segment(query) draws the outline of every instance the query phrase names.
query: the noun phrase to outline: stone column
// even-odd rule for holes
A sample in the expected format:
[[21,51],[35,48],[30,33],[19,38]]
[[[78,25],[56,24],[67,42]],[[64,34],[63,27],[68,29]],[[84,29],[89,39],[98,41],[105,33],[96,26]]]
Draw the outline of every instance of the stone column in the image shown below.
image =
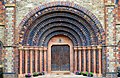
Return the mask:
[[20,68],[19,72],[20,70],[20,75],[22,75],[22,54],[23,50],[20,48],[19,50],[20,54],[19,52],[20,56],[19,54],[20,58],[19,56],[20,60]]
[[86,47],[83,47],[83,52],[84,64],[84,72],[86,72]]
[[98,47],[99,57],[99,78],[102,74],[102,47],[98,46],[97,49]]
[[14,40],[15,42],[14,38],[15,34],[14,36],[15,32],[14,34],[15,30],[14,32],[15,26],[15,20],[16,22],[15,16],[15,12],[16,10],[15,9],[16,5],[14,0],[4,0],[5,6],[5,12],[6,16],[5,19],[5,48],[4,46],[5,51],[4,64],[4,78],[17,78],[15,74],[16,74],[17,70],[16,72],[15,65],[15,55],[14,57],[15,53],[14,46]]
[[82,58],[81,52],[82,48],[81,47],[78,48],[79,50],[78,49],[79,53],[79,70],[82,71],[82,60],[81,56]]
[[42,66],[43,68],[42,64],[42,60],[43,52],[43,48],[39,48],[40,54],[40,71],[41,73],[43,71]]
[[35,48],[35,72],[38,72],[38,48]]
[[89,61],[88,59],[88,67],[89,65],[88,69],[89,68],[88,71],[89,72],[91,72],[91,47],[86,48],[88,49],[88,57]]
[[47,52],[47,48],[45,46],[44,49],[44,70],[46,73],[46,68],[47,64],[46,66],[47,60],[46,62],[47,55],[46,57]]
[[28,63],[28,53],[29,49],[27,48],[25,48],[25,72],[27,75],[28,71],[28,65],[27,67]]
[[94,61],[94,75],[96,75],[96,47],[93,46],[92,48],[93,50],[93,56],[94,58],[93,57]]
[[77,71],[77,47],[74,48],[75,54],[75,71]]
[[30,48],[30,73],[33,73],[33,48]]

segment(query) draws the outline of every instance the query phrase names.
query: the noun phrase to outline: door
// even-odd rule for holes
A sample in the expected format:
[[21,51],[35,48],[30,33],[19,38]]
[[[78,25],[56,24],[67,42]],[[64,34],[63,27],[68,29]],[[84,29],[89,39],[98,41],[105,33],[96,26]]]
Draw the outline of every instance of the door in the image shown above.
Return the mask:
[[70,47],[67,45],[53,45],[51,48],[51,67],[52,71],[70,71]]

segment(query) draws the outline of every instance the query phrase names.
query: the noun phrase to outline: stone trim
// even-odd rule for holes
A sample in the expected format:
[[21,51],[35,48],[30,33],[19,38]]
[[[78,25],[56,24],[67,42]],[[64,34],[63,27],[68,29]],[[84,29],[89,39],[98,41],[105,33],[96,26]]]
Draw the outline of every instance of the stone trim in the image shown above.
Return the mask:
[[15,4],[5,4],[5,7],[15,7],[17,5]]
[[5,24],[4,23],[0,23],[0,26],[5,26]]

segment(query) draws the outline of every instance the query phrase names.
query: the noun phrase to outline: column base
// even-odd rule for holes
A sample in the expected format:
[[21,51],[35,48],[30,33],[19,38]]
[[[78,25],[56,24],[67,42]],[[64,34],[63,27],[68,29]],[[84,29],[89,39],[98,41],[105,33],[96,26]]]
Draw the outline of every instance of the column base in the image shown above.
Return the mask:
[[98,77],[102,77],[102,74],[98,74]]
[[4,73],[3,76],[3,78],[18,78],[17,75],[18,74],[8,73]]
[[24,74],[20,74],[19,73],[18,78],[24,78],[26,76]]

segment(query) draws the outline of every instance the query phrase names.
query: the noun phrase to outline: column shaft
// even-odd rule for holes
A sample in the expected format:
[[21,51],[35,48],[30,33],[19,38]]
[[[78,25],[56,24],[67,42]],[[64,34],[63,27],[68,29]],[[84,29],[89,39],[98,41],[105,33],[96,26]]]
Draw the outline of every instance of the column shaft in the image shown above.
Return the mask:
[[84,72],[86,72],[86,47],[83,47],[84,53]]
[[77,48],[75,48],[75,71],[77,71]]
[[46,54],[47,50],[45,48],[44,50],[44,71],[46,71]]
[[91,72],[91,51],[89,50],[91,50],[88,46],[88,60],[89,58],[88,64],[89,68],[88,72]]
[[103,75],[102,74],[102,60],[101,49],[103,48],[99,47],[98,46],[99,58],[99,76]]
[[81,52],[81,48],[79,48],[79,70],[82,71],[81,66],[82,68],[82,63]]
[[20,48],[20,74],[22,74],[22,50]]
[[94,61],[94,74],[96,74],[96,49],[97,48],[93,47],[93,51]]
[[32,58],[33,60],[32,54],[33,50],[31,48],[30,53],[30,73],[34,72],[33,71]]
[[25,50],[25,73],[28,73],[28,68],[27,63],[28,65],[27,61],[28,63],[28,50]]
[[38,68],[38,51],[39,50],[35,49],[35,72],[39,71],[37,70]]
[[40,72],[42,72],[42,56],[43,52],[42,54],[42,49],[40,49]]

